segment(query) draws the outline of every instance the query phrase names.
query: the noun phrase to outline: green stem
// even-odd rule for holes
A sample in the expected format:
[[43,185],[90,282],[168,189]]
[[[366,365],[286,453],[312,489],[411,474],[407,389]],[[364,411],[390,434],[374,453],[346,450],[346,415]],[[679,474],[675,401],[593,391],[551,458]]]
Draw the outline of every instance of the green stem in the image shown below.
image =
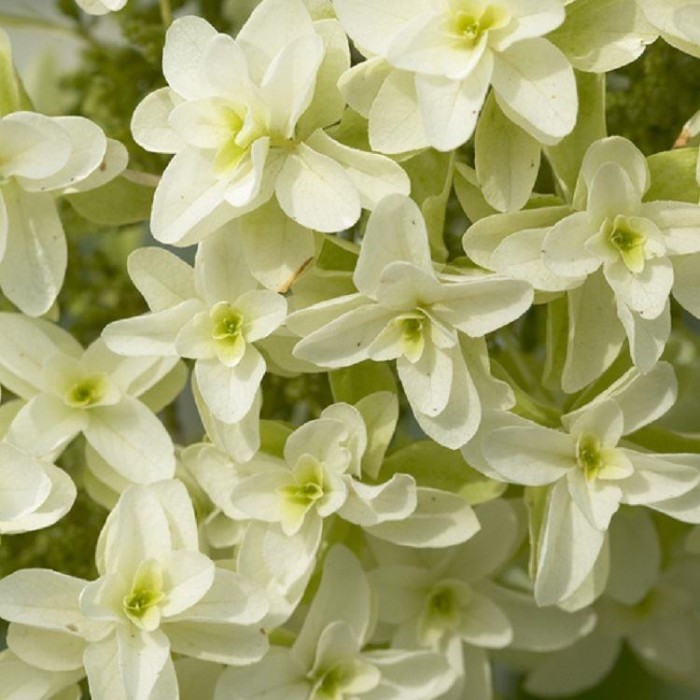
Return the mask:
[[170,0],[159,0],[161,15],[163,24],[167,31],[171,24],[173,20],[172,11]]

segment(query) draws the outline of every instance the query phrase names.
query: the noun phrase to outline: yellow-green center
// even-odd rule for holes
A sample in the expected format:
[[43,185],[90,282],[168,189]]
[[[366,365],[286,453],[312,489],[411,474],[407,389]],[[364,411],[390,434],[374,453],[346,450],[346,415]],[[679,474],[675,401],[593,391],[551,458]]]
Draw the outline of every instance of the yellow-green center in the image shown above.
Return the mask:
[[448,33],[468,46],[476,44],[488,32],[505,27],[510,21],[510,13],[504,8],[497,5],[486,5],[478,0],[459,0],[453,3],[453,10],[448,21],[447,28]]
[[157,606],[165,596],[163,589],[163,578],[161,566],[155,560],[147,560],[140,565],[134,576],[129,593],[124,596],[122,602],[124,614],[136,625],[143,628],[151,628],[157,625],[159,617]]
[[589,434],[582,434],[577,441],[576,451],[577,461],[578,465],[583,471],[587,480],[594,480],[598,475],[605,465],[604,457],[600,440],[596,436]]
[[642,232],[634,229],[628,220],[624,217],[618,216],[610,227],[608,235],[608,239],[613,248],[618,251],[623,261],[629,270],[635,273],[639,273],[644,269],[645,261],[645,248],[647,240],[647,236]]
[[78,408],[85,408],[96,404],[102,400],[107,392],[108,384],[107,378],[103,375],[96,375],[94,376],[85,378],[77,382],[69,388],[65,396],[65,402],[70,406]]

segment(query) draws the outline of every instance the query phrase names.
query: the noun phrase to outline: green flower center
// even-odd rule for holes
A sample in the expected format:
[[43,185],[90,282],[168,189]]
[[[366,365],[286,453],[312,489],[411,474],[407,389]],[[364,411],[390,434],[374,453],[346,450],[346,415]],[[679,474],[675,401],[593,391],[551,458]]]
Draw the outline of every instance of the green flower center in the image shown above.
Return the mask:
[[443,588],[435,590],[430,597],[428,606],[430,615],[441,618],[451,618],[454,614],[456,602],[454,592],[449,588]]
[[610,227],[608,239],[613,248],[617,250],[628,269],[633,272],[638,273],[644,269],[645,259],[645,248],[647,240],[647,236],[642,232],[635,230],[626,218],[618,216]]
[[311,505],[322,497],[324,493],[322,485],[314,482],[310,482],[304,484],[285,487],[284,491],[288,499],[296,505],[307,506]]
[[484,6],[484,3],[477,0],[459,0],[453,3],[453,10],[447,25],[447,32],[468,46],[473,46],[488,32],[506,26],[510,20],[510,14],[505,8],[495,5]]
[[424,338],[424,333],[426,329],[426,319],[422,312],[418,312],[407,314],[397,317],[396,322],[399,328],[403,350],[403,354],[412,362],[416,362],[422,355],[425,343]]
[[107,392],[108,384],[107,378],[103,375],[95,375],[81,380],[72,386],[65,395],[65,402],[70,406],[78,408],[85,408],[96,404],[103,399]]
[[576,450],[577,461],[578,465],[584,472],[586,479],[590,481],[596,478],[605,465],[604,457],[602,452],[600,440],[596,436],[589,434],[582,434],[578,440]]
[[217,341],[234,342],[241,336],[244,322],[244,317],[229,304],[224,302],[216,305],[211,312],[211,317],[213,322],[212,333],[212,338]]
[[165,596],[163,589],[163,579],[161,567],[155,560],[147,560],[140,565],[133,579],[131,590],[122,600],[124,614],[135,624],[142,628],[156,628],[159,620],[159,613],[157,607]]

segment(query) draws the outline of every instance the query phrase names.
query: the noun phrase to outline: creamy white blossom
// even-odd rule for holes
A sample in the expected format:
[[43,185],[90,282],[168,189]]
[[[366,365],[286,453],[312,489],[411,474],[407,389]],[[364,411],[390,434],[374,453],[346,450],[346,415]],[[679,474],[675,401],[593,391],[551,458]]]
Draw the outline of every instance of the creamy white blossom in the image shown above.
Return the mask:
[[90,14],[95,15],[103,15],[112,12],[118,11],[122,9],[126,6],[127,0],[75,0],[81,9]]
[[235,39],[219,33],[200,17],[179,18],[168,30],[162,67],[169,86],[148,95],[134,113],[132,128],[137,142],[150,151],[176,154],[164,173],[156,194],[151,221],[154,237],[163,242],[185,245],[197,242],[225,222],[256,209],[274,197],[286,215],[303,226],[331,233],[351,227],[359,218],[362,208],[373,208],[382,196],[392,192],[409,193],[409,180],[402,168],[386,157],[350,148],[333,139],[322,129],[339,121],[345,105],[334,83],[349,64],[348,42],[336,19],[313,21],[302,0],[264,0],[254,11]]
[[54,303],[63,283],[67,264],[67,244],[55,197],[70,191],[83,191],[98,187],[117,175],[126,166],[127,152],[118,142],[107,139],[101,129],[89,120],[79,117],[49,117],[29,111],[17,111],[0,118],[0,289],[23,312],[33,316],[45,314]]
[[[42,569],[20,571],[0,581],[0,615],[11,622],[8,638],[9,649],[27,663],[50,671],[76,671],[85,668],[92,696],[98,700],[178,697],[178,688],[170,652],[222,663],[245,664],[256,662],[266,651],[268,641],[260,628],[268,607],[266,597],[250,582],[237,573],[218,567],[198,550],[196,523],[191,503],[181,482],[167,481],[148,487],[131,486],[111,513],[100,537],[96,558],[100,577],[94,583]],[[42,600],[42,613],[35,605]]]
[[294,348],[294,355],[323,367],[335,368],[352,365],[367,359],[377,361],[396,360],[399,376],[417,421],[427,434],[441,444],[454,449],[464,444],[474,433],[479,425],[482,403],[499,402],[498,391],[487,383],[475,384],[482,353],[477,339],[519,317],[532,303],[532,289],[526,284],[494,275],[437,275],[431,260],[426,228],[421,212],[412,200],[398,196],[387,197],[372,214],[368,223],[353,278],[357,293],[329,300],[298,311],[288,318],[289,327],[304,337]]
[[503,0],[335,0],[334,5],[343,26],[358,47],[369,58],[342,76],[342,87],[349,105],[369,119],[370,144],[380,152],[397,153],[430,146],[446,151],[459,147],[471,137],[488,90],[492,86],[497,102],[508,118],[542,143],[555,143],[570,132],[575,124],[578,104],[573,70],[564,55],[544,37],[564,21],[564,3],[560,0],[526,3]]

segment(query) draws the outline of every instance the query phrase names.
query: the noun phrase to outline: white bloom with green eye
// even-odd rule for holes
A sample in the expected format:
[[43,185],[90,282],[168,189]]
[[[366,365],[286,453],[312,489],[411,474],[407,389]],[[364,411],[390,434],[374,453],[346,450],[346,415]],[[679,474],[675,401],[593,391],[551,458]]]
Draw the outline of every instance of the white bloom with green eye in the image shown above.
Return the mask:
[[214,699],[257,700],[402,700],[429,700],[440,697],[454,682],[455,676],[444,656],[433,651],[395,649],[362,651],[372,634],[372,597],[368,579],[355,556],[342,546],[336,544],[326,556],[321,582],[301,629],[291,647],[273,647],[259,663],[247,668],[225,670],[218,683]]
[[492,406],[500,402],[493,381],[482,367],[489,362],[478,339],[518,318],[530,307],[533,292],[529,284],[487,274],[438,276],[432,264],[425,221],[417,205],[410,199],[395,194],[385,199],[370,216],[353,278],[358,293],[322,302],[296,312],[289,317],[288,326],[303,338],[294,349],[294,356],[327,368],[346,367],[368,359],[379,361],[396,360],[399,377],[417,421],[427,434],[441,444],[454,449],[466,443],[478,428],[482,403]]
[[4,313],[0,315],[0,382],[26,402],[11,421],[5,440],[36,457],[59,454],[80,432],[104,460],[125,479],[132,483],[149,483],[173,476],[175,467],[174,450],[170,436],[154,413],[167,405],[181,388],[181,384],[170,385],[170,374],[177,371],[177,358],[123,358],[111,353],[100,339],[85,349],[68,333],[59,327],[41,319],[31,319],[18,314]]
[[345,105],[335,83],[350,63],[348,40],[335,18],[313,21],[302,0],[265,0],[257,6],[235,39],[218,32],[202,18],[186,17],[175,21],[168,31],[163,56],[163,71],[169,86],[147,96],[134,113],[132,128],[136,141],[149,151],[175,154],[156,191],[151,221],[154,237],[163,242],[184,246],[198,242],[221,224],[254,210],[274,197],[286,215],[303,226],[323,232],[341,231],[356,223],[363,208],[373,208],[383,195],[393,192],[409,193],[409,179],[401,167],[386,157],[351,148],[332,139],[322,129],[340,121]]
[[47,312],[54,303],[63,283],[67,264],[67,245],[55,198],[67,192],[90,190],[104,184],[123,170],[127,162],[127,153],[122,145],[106,138],[102,130],[89,120],[79,117],[49,117],[29,111],[15,111],[0,118],[0,289],[25,314],[39,316]]
[[[642,153],[630,142],[617,136],[594,143],[586,153],[572,203],[577,212],[564,218],[549,231],[542,244],[544,264],[557,276],[575,281],[575,288],[569,292],[570,339],[563,382],[566,391],[575,391],[596,378],[614,358],[626,336],[634,364],[643,371],[648,371],[660,357],[670,332],[670,314],[669,297],[671,293],[691,313],[700,317],[700,302],[695,283],[700,268],[700,206],[681,202],[642,200],[650,185],[648,166]],[[603,322],[614,325],[611,332],[603,331],[597,320],[606,315],[594,313],[593,309],[616,309],[617,323],[611,319]]]
[[132,277],[151,307],[151,311],[141,316],[112,323],[103,333],[105,343],[112,351],[131,357],[181,357],[195,360],[194,373],[198,392],[214,418],[226,424],[240,423],[250,413],[267,366],[257,345],[280,327],[286,319],[287,303],[282,295],[261,288],[247,267],[239,234],[229,226],[222,229],[200,244],[193,269],[170,253],[155,249],[142,249],[135,252],[129,263]]
[[191,501],[182,483],[175,481],[165,481],[148,487],[134,486],[128,489],[110,514],[98,542],[96,561],[99,578],[92,583],[44,569],[21,570],[0,581],[0,616],[9,621],[8,646],[23,661],[41,669],[75,673],[85,668],[92,696],[95,700],[177,698],[179,693],[170,652],[223,664],[243,665],[256,662],[267,652],[267,638],[261,629],[268,607],[265,595],[242,575],[216,566],[209,558],[199,552],[196,523]]
[[696,454],[661,454],[640,451],[626,446],[623,438],[659,417],[671,407],[676,395],[675,379],[667,366],[659,365],[650,375],[640,375],[635,369],[619,382],[617,387],[563,418],[561,430],[547,428],[515,415],[495,412],[486,417],[482,433],[463,451],[473,466],[491,476],[526,486],[551,486],[546,503],[543,525],[537,541],[535,597],[541,605],[556,604],[571,596],[584,582],[594,567],[604,545],[610,522],[621,505],[643,505],[685,522],[696,522],[700,516],[700,463]]
[[360,50],[370,59],[344,74],[341,85],[351,106],[369,119],[369,134],[371,146],[380,152],[397,153],[431,146],[445,152],[457,148],[471,137],[489,87],[493,88],[497,102],[508,118],[545,145],[556,143],[574,128],[578,106],[573,70],[564,55],[544,37],[564,21],[564,3],[560,0],[540,0],[533,2],[505,0],[333,0],[341,23]]
[[482,528],[467,542],[442,550],[421,550],[398,547],[370,540],[370,545],[378,565],[370,573],[370,580],[377,595],[379,621],[390,627],[392,646],[431,648],[445,652],[461,677],[449,697],[489,700],[493,697],[489,650],[507,648],[525,650],[550,651],[568,646],[590,631],[595,619],[590,611],[568,613],[554,607],[546,609],[539,608],[530,593],[498,583],[499,577],[508,567],[525,536],[525,522],[512,500],[497,499],[474,508]]

